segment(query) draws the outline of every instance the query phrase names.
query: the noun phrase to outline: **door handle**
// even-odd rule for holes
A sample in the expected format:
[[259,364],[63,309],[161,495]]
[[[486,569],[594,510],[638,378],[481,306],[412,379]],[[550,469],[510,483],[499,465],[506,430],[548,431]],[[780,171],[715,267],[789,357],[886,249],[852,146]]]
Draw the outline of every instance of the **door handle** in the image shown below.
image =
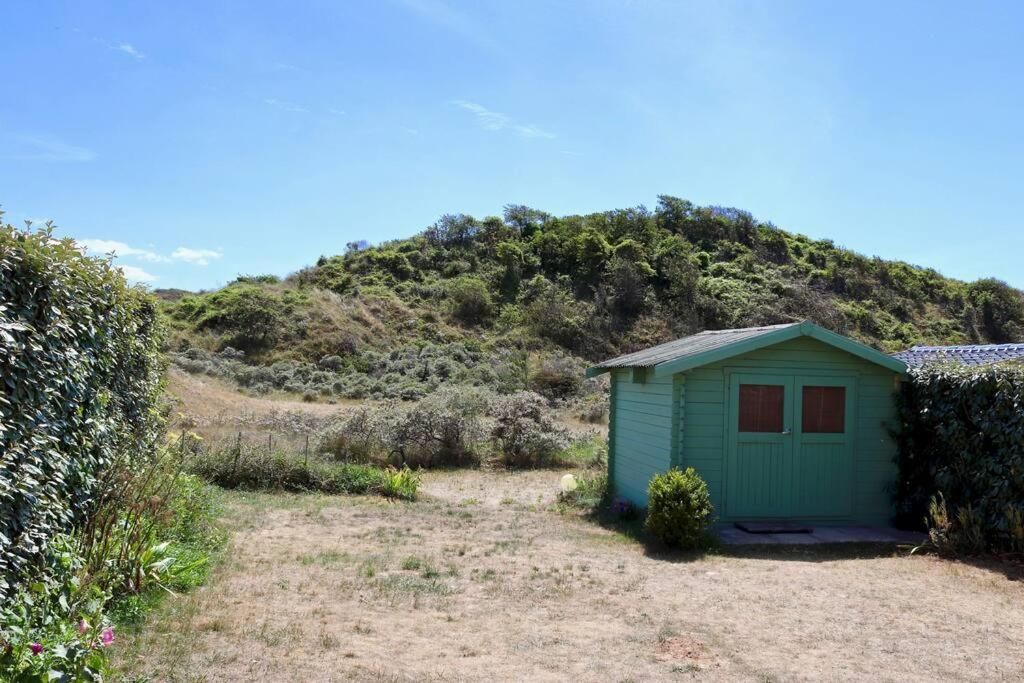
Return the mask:
[[786,428],[780,433],[783,435],[790,435],[793,433],[791,428]]

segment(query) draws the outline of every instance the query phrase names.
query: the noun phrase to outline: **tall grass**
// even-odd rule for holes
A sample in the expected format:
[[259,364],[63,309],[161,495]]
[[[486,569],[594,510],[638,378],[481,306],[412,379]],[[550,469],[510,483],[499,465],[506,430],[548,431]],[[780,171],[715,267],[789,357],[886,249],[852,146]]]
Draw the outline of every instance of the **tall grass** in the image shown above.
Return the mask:
[[296,492],[318,492],[332,494],[364,494],[369,493],[410,500],[415,498],[420,479],[409,469],[386,468],[365,464],[329,462],[316,455],[309,457],[302,454],[239,442],[232,444],[220,444],[198,452],[189,460],[189,471],[216,485],[230,489],[261,490]]

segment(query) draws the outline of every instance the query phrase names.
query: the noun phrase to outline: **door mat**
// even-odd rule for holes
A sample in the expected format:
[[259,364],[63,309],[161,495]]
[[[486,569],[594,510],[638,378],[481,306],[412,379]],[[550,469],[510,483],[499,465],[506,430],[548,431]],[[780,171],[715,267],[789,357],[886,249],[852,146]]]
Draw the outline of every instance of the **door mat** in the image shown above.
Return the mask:
[[734,527],[749,533],[758,534],[809,533],[813,532],[813,528],[808,526],[786,521],[742,521],[734,523]]

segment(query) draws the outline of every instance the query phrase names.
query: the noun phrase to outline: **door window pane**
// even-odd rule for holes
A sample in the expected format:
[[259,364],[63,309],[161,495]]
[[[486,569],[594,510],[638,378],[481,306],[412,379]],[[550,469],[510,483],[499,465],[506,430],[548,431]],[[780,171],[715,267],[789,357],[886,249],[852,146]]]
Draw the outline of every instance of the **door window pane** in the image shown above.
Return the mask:
[[741,384],[739,388],[739,432],[764,432],[781,433],[783,429],[784,407],[784,387],[780,385]]
[[845,407],[846,391],[845,387],[823,386],[804,386],[802,400],[802,432],[807,433],[845,433]]

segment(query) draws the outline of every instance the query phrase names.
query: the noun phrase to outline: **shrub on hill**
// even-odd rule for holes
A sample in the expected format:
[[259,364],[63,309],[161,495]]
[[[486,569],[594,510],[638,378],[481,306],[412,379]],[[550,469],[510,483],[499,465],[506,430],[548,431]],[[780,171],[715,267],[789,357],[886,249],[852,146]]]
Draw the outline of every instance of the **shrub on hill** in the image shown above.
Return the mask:
[[526,356],[513,350],[500,349],[490,354],[471,350],[460,344],[435,345],[429,344],[397,348],[388,353],[366,351],[347,358],[327,357],[316,363],[287,360],[277,361],[270,365],[250,365],[243,361],[244,356],[230,346],[215,354],[196,348],[168,353],[172,363],[186,372],[219,377],[233,381],[256,394],[265,394],[276,391],[327,398],[332,397],[356,399],[363,398],[417,400],[447,384],[457,384],[486,387],[504,393],[524,388]]
[[[958,282],[916,265],[862,256],[827,241],[789,233],[737,209],[698,206],[676,197],[661,196],[654,211],[641,207],[560,218],[522,206],[508,206],[503,217],[444,216],[421,234],[375,246],[358,245],[276,283],[247,277],[218,291],[163,300],[175,352],[196,348],[213,353],[229,345],[247,351],[240,365],[273,367],[272,375],[211,362],[254,391],[286,390],[310,398],[420,398],[443,384],[460,383],[491,387],[505,394],[533,387],[550,397],[566,392],[537,376],[538,384],[529,385],[524,358],[553,355],[577,358],[581,368],[589,361],[645,347],[700,330],[786,322],[805,318],[888,352],[917,343],[957,343],[1014,341],[1024,335],[1024,296],[1000,281]],[[186,365],[210,368],[206,358],[194,358]]]
[[448,295],[452,300],[453,315],[461,322],[468,325],[478,325],[484,323],[491,315],[493,311],[492,299],[487,284],[479,278],[468,276],[460,276],[452,281],[448,288]]

